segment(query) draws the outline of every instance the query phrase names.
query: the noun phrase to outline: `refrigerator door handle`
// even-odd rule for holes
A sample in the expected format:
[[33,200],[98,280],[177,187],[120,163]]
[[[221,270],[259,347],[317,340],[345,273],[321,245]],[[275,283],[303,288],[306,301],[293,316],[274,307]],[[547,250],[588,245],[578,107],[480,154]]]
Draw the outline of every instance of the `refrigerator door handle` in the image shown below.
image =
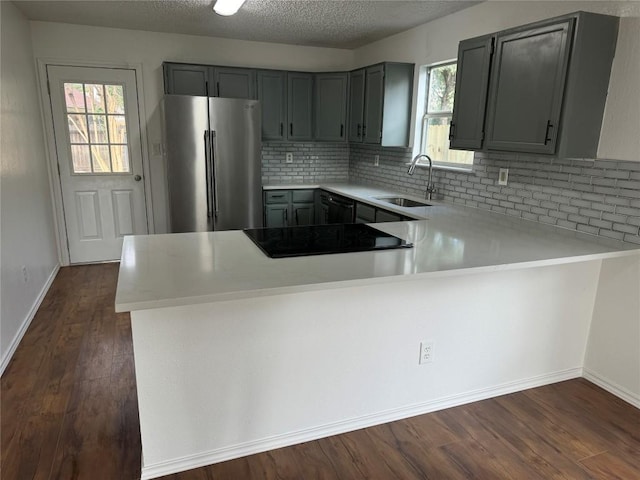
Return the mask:
[[204,133],[205,165],[205,176],[206,192],[207,212],[207,216],[209,219],[212,215],[211,198],[211,184],[210,180],[211,176],[210,165],[210,159],[209,136],[209,131],[205,129]]
[[219,212],[218,190],[217,177],[217,151],[216,147],[217,143],[216,135],[216,131],[212,130],[210,134],[211,142],[211,151],[212,153],[211,158],[213,181],[213,205],[214,215],[217,219]]

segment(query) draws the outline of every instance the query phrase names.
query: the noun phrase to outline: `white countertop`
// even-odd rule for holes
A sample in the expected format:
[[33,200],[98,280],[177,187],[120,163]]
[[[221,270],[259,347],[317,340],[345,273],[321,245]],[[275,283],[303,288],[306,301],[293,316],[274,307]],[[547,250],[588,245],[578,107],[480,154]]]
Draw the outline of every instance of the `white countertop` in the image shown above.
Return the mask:
[[558,264],[628,255],[640,255],[640,246],[613,241],[480,210],[437,203],[430,207],[408,208],[397,207],[372,198],[395,193],[375,188],[339,184],[319,186],[324,189],[409,216],[422,217],[427,220],[374,224],[376,228],[400,237],[414,244],[414,248],[393,250],[274,259],[268,257],[241,231],[208,232],[125,237],[116,296],[116,312],[131,311],[317,290],[407,280],[423,276],[462,274]]

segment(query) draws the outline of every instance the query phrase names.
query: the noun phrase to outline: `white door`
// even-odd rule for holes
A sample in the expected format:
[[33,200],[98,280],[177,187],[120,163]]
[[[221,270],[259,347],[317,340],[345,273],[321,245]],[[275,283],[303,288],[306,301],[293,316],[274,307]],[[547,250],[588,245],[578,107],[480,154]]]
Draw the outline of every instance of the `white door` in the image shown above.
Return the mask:
[[135,70],[121,69],[58,66],[48,65],[47,69],[58,165],[70,262],[79,263],[115,260],[120,259],[123,236],[148,233],[143,175],[140,128]]

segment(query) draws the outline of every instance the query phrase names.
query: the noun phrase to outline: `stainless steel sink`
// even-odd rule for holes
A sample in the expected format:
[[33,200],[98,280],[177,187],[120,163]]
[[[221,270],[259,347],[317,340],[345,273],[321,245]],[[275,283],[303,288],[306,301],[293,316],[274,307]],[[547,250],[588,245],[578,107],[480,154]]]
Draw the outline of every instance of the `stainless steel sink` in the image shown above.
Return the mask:
[[402,207],[421,207],[432,206],[429,204],[425,203],[406,198],[402,197],[377,197],[376,199]]

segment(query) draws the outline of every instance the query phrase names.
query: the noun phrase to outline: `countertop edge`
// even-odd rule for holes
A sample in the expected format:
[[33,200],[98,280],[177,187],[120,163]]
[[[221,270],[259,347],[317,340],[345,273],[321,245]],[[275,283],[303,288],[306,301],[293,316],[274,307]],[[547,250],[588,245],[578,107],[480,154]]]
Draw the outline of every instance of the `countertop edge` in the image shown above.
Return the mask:
[[499,264],[425,272],[413,274],[406,274],[318,283],[231,292],[216,294],[134,302],[119,302],[117,294],[115,301],[115,312],[120,313],[165,308],[180,307],[190,305],[221,302],[282,295],[302,293],[343,288],[364,286],[431,278],[437,278],[462,275],[488,273],[550,266],[631,256],[640,255],[640,248],[627,250],[529,261],[504,264]]

